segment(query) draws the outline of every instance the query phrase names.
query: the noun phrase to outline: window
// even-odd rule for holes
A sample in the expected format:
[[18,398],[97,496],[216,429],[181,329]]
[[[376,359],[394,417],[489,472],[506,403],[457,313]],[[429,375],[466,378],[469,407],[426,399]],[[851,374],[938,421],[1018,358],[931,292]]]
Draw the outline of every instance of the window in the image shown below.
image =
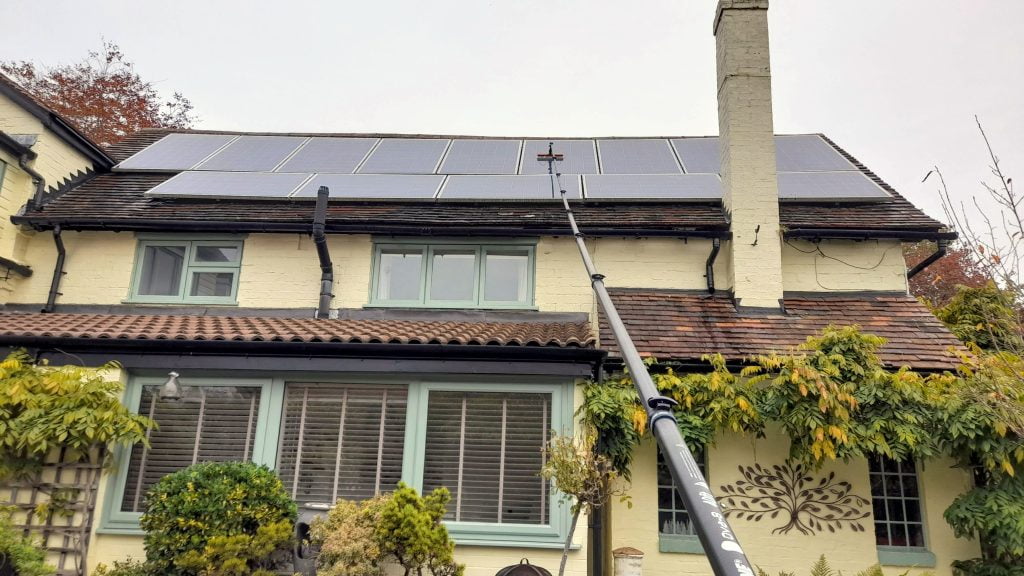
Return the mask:
[[285,487],[298,503],[333,503],[339,499],[360,500],[394,488],[401,479],[407,403],[406,387],[390,386],[360,386],[317,384],[288,384],[285,395],[277,469]]
[[[681,552],[702,553],[702,548],[697,538],[697,534],[691,518],[677,490],[666,462],[660,449],[656,447],[657,455],[658,524],[660,551],[665,552]],[[695,460],[702,474],[707,475],[705,446],[691,443],[690,447]]]
[[374,280],[372,284],[371,304],[389,306],[512,308],[520,308],[533,306],[533,272],[534,246],[518,244],[499,245],[449,244],[383,244],[376,245],[374,261]]
[[200,461],[248,460],[274,467],[288,492],[301,504],[364,499],[390,490],[401,480],[424,493],[443,485],[452,493],[446,523],[458,542],[556,546],[563,539],[568,527],[568,508],[538,474],[543,464],[542,447],[552,430],[564,431],[572,422],[572,384],[561,380],[520,383],[507,381],[482,383],[426,381],[407,382],[395,377],[350,382],[296,381],[279,378],[182,378],[183,399],[162,401],[156,393],[164,378],[132,377],[126,388],[125,405],[153,418],[160,427],[149,432],[150,446],[120,450],[118,472],[112,479],[100,530],[109,533],[139,534],[138,519],[145,508],[145,492],[164,475]]
[[133,447],[128,461],[126,482],[120,508],[121,512],[143,512],[145,508],[144,495],[162,476],[199,462],[248,460],[252,457],[261,396],[259,388],[225,386],[183,387],[181,399],[175,400],[159,399],[157,386],[145,386],[141,393],[140,411],[158,423],[158,427],[147,432],[150,447],[138,444]]
[[899,461],[880,456],[869,458],[869,473],[876,538],[880,563],[884,565],[935,567],[935,555],[926,549],[926,544],[918,477],[913,460]]
[[139,243],[131,297],[132,301],[162,303],[235,303],[242,247],[241,241],[225,240],[144,240]]

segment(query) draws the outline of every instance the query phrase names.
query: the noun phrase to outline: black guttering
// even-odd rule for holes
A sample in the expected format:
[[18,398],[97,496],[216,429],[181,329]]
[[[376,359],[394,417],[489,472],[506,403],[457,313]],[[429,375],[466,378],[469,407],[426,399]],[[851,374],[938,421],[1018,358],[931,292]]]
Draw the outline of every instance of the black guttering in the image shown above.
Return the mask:
[[856,240],[879,239],[890,239],[911,241],[928,240],[938,241],[943,240],[953,240],[957,238],[957,233],[953,231],[931,230],[870,229],[845,229],[833,228],[829,229],[811,228],[794,228],[784,230],[784,237],[789,238],[796,238],[813,240],[820,239],[843,239]]
[[933,263],[946,255],[949,243],[948,240],[941,239],[937,241],[937,250],[906,272],[908,281],[921,272]]
[[[296,233],[309,234],[309,224],[300,222],[236,221],[149,219],[115,219],[107,220],[91,218],[75,219],[51,219],[43,216],[12,216],[12,222],[30,226],[37,230],[47,230],[59,225],[66,230],[197,232]],[[333,224],[328,221],[325,226],[325,233],[350,234],[374,234],[412,236],[470,235],[488,237],[500,237],[572,236],[572,231],[569,227],[547,228],[523,227],[519,228],[484,226],[425,226],[401,224],[384,225],[369,223],[359,223]],[[711,238],[729,239],[732,234],[722,225],[703,229],[588,228],[587,236],[621,237],[625,236],[640,237]]]
[[721,243],[719,238],[712,238],[712,248],[706,261],[706,272],[707,290],[709,294],[714,294],[716,290],[714,279],[714,272],[713,267],[720,250]]
[[48,295],[47,302],[41,312],[48,313],[53,312],[55,308],[57,296],[60,294],[59,289],[62,278],[65,273],[64,266],[66,255],[65,247],[61,235],[62,231],[60,226],[58,225],[53,228],[53,236],[57,254],[54,270]]
[[325,186],[320,186],[317,193],[317,198],[314,213],[312,234],[316,249],[321,270],[320,293],[316,315],[317,319],[328,319],[330,315],[330,307],[333,296],[332,290],[334,281],[333,266],[330,256],[325,233],[327,204],[329,197],[329,188]]
[[12,260],[0,256],[0,266],[7,269],[12,272],[16,273],[25,278],[31,277],[33,272],[30,267],[18,263]]
[[86,157],[95,164],[105,169],[112,167],[115,162],[99,146],[95,144],[59,115],[41,105],[33,99],[29,97],[11,80],[0,73],[0,93],[9,98],[40,121],[44,127],[52,131],[60,138]]
[[11,154],[15,156],[20,156],[27,155],[30,160],[36,158],[36,153],[26,146],[3,131],[0,131],[0,147],[6,150]]

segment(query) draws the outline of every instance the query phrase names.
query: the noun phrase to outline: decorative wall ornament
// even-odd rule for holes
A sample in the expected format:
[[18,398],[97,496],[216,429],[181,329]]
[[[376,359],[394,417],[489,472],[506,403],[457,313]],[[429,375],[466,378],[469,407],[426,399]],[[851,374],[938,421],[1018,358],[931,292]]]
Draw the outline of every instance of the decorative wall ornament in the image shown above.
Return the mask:
[[851,493],[852,485],[846,481],[837,481],[834,471],[816,481],[805,466],[788,461],[781,465],[774,465],[769,468],[757,464],[737,467],[744,479],[731,484],[721,486],[722,496],[720,500],[727,516],[760,522],[766,515],[771,519],[781,516],[789,521],[785,524],[772,530],[776,534],[785,534],[795,528],[803,534],[812,535],[825,529],[832,533],[847,526],[854,531],[863,532],[866,528],[859,522],[870,514],[865,508],[869,504],[868,500]]

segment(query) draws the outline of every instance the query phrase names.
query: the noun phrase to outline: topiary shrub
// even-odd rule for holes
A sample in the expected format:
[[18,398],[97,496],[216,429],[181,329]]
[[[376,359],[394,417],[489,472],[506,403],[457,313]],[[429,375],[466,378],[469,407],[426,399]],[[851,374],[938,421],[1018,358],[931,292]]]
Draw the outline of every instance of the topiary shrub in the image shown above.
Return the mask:
[[442,522],[451,495],[446,488],[437,488],[424,498],[414,489],[400,482],[395,492],[358,503],[339,501],[324,520],[314,521],[311,533],[314,543],[320,550],[317,560],[318,574],[322,576],[378,576],[386,573],[388,564],[396,564],[404,570],[404,575],[463,576],[464,566],[454,561],[454,544]]
[[148,564],[157,574],[173,576],[265,575],[290,561],[292,534],[297,508],[276,475],[266,467],[246,462],[199,463],[164,477],[149,491],[146,498],[147,509],[139,523],[146,533],[144,541]]

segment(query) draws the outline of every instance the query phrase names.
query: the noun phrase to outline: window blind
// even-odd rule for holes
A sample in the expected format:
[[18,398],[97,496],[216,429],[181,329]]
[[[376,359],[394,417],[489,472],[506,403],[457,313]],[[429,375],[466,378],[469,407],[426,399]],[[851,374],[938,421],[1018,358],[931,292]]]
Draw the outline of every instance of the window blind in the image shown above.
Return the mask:
[[446,518],[455,521],[490,522],[544,525],[548,523],[549,485],[538,474],[543,464],[542,450],[551,426],[551,394],[431,391],[429,395],[423,485],[425,493],[439,486],[446,486],[453,495]]
[[278,455],[277,470],[286,488],[298,503],[333,503],[339,499],[360,500],[394,488],[401,478],[407,399],[406,387],[326,384],[287,384]]
[[180,400],[165,400],[158,398],[157,386],[149,386],[142,389],[139,412],[154,420],[159,426],[146,432],[150,447],[138,444],[133,447],[129,461],[121,510],[128,512],[144,512],[146,492],[163,476],[199,462],[214,461],[242,461],[251,459],[257,423],[261,389],[253,387],[183,387]]

